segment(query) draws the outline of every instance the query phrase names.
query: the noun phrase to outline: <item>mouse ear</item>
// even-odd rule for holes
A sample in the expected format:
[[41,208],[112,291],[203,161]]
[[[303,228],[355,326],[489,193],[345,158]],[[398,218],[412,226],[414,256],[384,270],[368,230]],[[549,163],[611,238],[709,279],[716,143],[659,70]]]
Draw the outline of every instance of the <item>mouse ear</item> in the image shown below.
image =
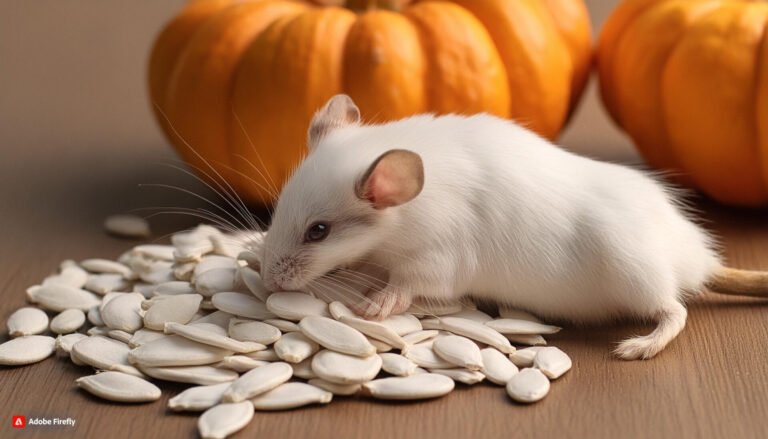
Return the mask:
[[322,109],[318,110],[313,117],[308,132],[308,145],[311,152],[322,138],[329,132],[335,129],[350,125],[359,123],[361,118],[359,109],[350,97],[342,93],[331,98]]
[[356,187],[356,193],[359,198],[367,200],[377,209],[381,209],[401,205],[413,199],[421,192],[424,182],[423,162],[419,155],[411,151],[395,149],[387,152],[378,157],[360,179]]

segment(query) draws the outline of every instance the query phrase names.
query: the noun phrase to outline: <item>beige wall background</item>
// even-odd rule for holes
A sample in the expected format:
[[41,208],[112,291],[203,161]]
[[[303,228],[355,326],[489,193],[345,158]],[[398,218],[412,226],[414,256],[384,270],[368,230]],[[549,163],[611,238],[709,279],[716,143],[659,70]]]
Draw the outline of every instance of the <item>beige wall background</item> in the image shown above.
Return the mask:
[[[147,58],[153,39],[161,27],[183,4],[183,0],[0,0],[0,160],[10,160],[23,148],[48,148],[51,160],[58,160],[71,149],[91,148],[95,156],[107,146],[118,146],[165,155],[168,147],[152,117],[146,94],[145,79]],[[627,139],[615,129],[607,117],[596,94],[596,78],[592,77],[588,92],[575,117],[560,141],[562,145],[586,154],[612,160],[626,160],[635,156]],[[587,0],[596,32],[618,0]]]

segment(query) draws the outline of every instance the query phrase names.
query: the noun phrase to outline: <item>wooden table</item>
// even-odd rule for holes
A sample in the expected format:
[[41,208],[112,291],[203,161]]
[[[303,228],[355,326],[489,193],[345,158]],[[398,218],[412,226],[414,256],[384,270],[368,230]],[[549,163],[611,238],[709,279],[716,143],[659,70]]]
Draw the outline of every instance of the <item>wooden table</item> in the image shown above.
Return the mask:
[[[280,413],[257,413],[252,423],[236,437],[289,438],[418,437],[422,438],[487,437],[573,437],[596,438],[637,437],[728,437],[733,438],[766,437],[768,425],[768,301],[743,299],[709,295],[691,305],[687,329],[657,358],[650,361],[624,362],[611,357],[610,350],[616,342],[632,334],[649,332],[650,325],[623,325],[589,328],[567,328],[549,340],[573,356],[574,369],[552,385],[551,393],[543,402],[527,407],[510,402],[502,388],[486,384],[460,389],[440,400],[412,403],[382,403],[359,398],[337,398],[331,405]],[[200,207],[200,201],[174,191],[153,187],[138,187],[140,183],[169,183],[207,194],[182,172],[165,166],[176,161],[165,147],[122,145],[117,139],[108,149],[95,144],[68,145],[66,151],[33,143],[0,150],[0,317],[4,323],[11,312],[25,304],[23,291],[56,268],[61,259],[100,256],[113,258],[135,243],[106,236],[100,226],[106,214],[156,206]],[[0,437],[164,437],[195,437],[197,416],[167,412],[166,400],[184,387],[165,383],[163,399],[148,405],[106,404],[75,388],[74,379],[92,372],[89,368],[75,366],[63,358],[52,358],[28,367],[0,368]],[[765,213],[728,210],[706,204],[701,206],[710,228],[720,235],[728,261],[736,267],[768,269],[768,218]],[[10,429],[11,416],[76,418],[76,427],[39,427],[18,431]],[[175,215],[152,218],[157,236],[192,225],[196,220]]]

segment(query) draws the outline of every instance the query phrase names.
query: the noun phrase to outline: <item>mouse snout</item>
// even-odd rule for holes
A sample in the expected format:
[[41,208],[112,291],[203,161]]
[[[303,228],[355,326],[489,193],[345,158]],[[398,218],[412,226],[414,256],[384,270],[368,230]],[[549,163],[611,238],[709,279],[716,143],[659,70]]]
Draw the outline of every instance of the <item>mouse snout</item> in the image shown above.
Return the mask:
[[271,291],[286,291],[293,290],[299,287],[300,282],[299,269],[294,259],[289,257],[281,258],[268,265],[262,265],[262,280],[266,288]]

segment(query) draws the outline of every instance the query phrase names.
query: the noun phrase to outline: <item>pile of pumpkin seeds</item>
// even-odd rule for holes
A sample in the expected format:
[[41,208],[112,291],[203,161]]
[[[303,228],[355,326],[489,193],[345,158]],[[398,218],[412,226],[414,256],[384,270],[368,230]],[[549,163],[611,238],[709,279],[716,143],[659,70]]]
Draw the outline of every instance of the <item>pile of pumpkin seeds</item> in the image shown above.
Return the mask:
[[[197,425],[202,438],[223,438],[247,426],[257,410],[283,410],[331,402],[334,396],[359,395],[378,399],[409,400],[441,397],[451,392],[457,383],[470,386],[485,381],[504,387],[512,399],[523,404],[538,401],[547,395],[551,383],[572,368],[570,358],[558,348],[547,346],[543,336],[560,330],[527,313],[502,307],[497,318],[466,304],[422,305],[379,322],[361,319],[342,302],[327,303],[303,292],[267,292],[257,271],[249,266],[258,257],[250,251],[265,235],[253,232],[243,236],[226,235],[214,227],[204,225],[172,236],[170,245],[138,245],[114,260],[96,259],[63,262],[56,273],[26,291],[31,306],[20,308],[6,322],[11,339],[0,346],[0,364],[14,366],[40,362],[56,352],[78,365],[93,367],[96,373],[77,379],[75,384],[85,391],[109,401],[141,403],[159,400],[162,391],[153,381],[184,382],[192,386],[169,400],[170,410],[202,412]],[[108,219],[104,226],[112,234],[137,238],[149,236],[149,226],[139,217],[122,216]]]

